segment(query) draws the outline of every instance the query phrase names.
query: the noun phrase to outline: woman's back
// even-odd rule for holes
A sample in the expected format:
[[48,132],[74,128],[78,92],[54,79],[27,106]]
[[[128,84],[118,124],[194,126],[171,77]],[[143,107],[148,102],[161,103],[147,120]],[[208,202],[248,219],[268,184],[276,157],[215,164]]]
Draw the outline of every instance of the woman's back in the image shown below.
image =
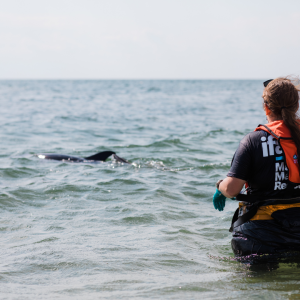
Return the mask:
[[[233,158],[230,170],[227,176],[241,179],[247,181],[247,195],[260,196],[260,198],[277,197],[289,197],[300,196],[300,191],[298,182],[292,184],[289,177],[290,171],[296,171],[300,180],[297,153],[297,149],[295,145],[292,154],[294,165],[288,166],[286,162],[290,153],[285,153],[284,149],[281,147],[282,141],[276,133],[272,134],[266,130],[261,130],[262,126],[255,131],[245,136],[242,140]],[[285,130],[287,133],[284,138],[290,137],[289,130],[282,121],[275,121],[265,126],[270,129],[275,127],[277,133]]]

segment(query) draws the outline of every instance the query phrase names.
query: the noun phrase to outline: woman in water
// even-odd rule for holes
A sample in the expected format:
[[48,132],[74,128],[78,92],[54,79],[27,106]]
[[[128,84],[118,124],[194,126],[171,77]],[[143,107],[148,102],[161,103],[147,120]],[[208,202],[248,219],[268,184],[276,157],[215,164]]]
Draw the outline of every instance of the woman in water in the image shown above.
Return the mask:
[[[299,108],[299,89],[287,78],[278,78],[273,80],[269,80],[264,83],[265,88],[263,92],[263,107],[265,111],[268,123],[257,127],[254,132],[247,134],[241,141],[232,161],[231,167],[229,172],[224,180],[219,180],[217,184],[217,190],[213,198],[214,207],[219,210],[223,210],[226,199],[234,197],[241,201],[233,219],[230,230],[233,236],[231,243],[235,255],[240,256],[253,254],[276,253],[291,251],[300,251],[300,175],[298,158],[300,154],[300,124],[297,120],[297,112]],[[245,192],[240,193],[245,184]]]

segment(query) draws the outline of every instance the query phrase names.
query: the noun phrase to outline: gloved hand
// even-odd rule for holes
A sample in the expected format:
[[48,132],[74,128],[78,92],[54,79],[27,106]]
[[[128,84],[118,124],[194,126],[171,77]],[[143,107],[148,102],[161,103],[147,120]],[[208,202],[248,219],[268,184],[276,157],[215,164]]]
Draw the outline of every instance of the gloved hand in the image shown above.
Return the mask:
[[223,210],[225,206],[226,198],[217,188],[216,191],[213,197],[213,204],[215,209],[220,211],[224,211]]

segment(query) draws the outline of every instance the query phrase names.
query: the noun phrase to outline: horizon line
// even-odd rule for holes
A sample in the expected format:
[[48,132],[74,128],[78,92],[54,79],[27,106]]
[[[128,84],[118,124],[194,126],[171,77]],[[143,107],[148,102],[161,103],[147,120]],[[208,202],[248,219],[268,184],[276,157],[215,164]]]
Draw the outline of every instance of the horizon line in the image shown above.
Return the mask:
[[9,81],[18,80],[23,81],[27,80],[38,81],[38,80],[45,81],[45,80],[49,81],[51,80],[56,81],[60,81],[64,80],[69,81],[101,81],[99,80],[107,81],[111,81],[115,80],[122,81],[142,81],[159,80],[164,81],[162,80],[168,81],[172,80],[179,81],[190,81],[211,80],[266,80],[262,78],[0,78],[0,81]]

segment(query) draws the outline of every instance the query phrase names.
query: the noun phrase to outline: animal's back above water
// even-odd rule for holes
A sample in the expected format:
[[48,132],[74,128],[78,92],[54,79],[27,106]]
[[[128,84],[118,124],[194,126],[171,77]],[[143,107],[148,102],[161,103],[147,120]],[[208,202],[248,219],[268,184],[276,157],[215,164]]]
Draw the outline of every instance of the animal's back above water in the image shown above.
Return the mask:
[[37,157],[44,159],[62,161],[74,162],[95,161],[100,161],[105,162],[107,158],[111,156],[117,161],[123,163],[129,163],[128,161],[116,155],[116,153],[112,151],[104,151],[85,158],[68,155],[52,153],[47,153],[37,154]]
[[37,156],[42,159],[56,160],[61,161],[81,162],[82,162],[86,159],[79,157],[73,156],[60,154],[44,153],[42,154],[38,154]]

